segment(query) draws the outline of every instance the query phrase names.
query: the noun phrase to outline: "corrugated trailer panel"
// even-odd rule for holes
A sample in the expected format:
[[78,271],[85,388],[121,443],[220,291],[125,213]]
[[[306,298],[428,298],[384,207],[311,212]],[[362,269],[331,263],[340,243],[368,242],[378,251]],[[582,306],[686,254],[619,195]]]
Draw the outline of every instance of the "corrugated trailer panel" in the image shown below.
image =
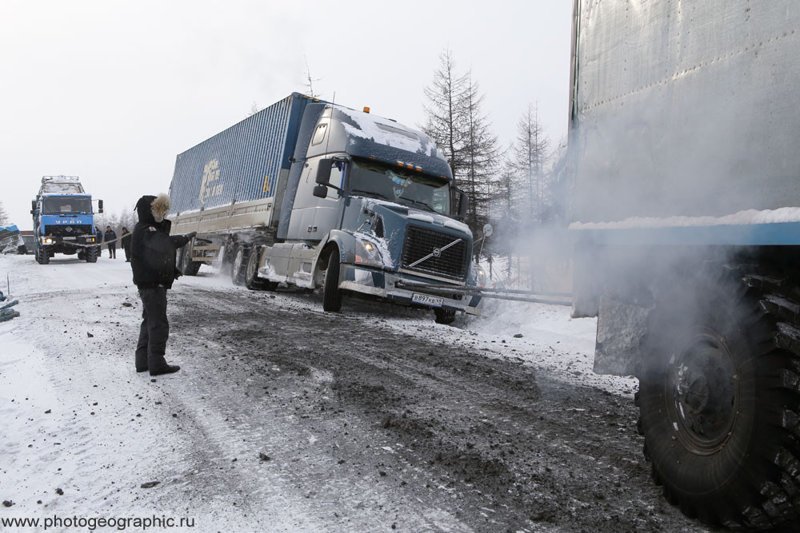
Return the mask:
[[309,99],[302,95],[295,93],[225,130],[177,156],[174,175],[170,187],[172,210],[178,213],[206,209],[268,198],[275,195],[280,169],[288,169],[295,146],[296,134],[303,111]]
[[800,206],[800,152],[797,148],[797,130],[800,119],[797,90],[800,85],[800,3],[793,0],[750,1],[746,0],[706,0],[702,2],[625,0],[577,0],[570,145],[576,179],[572,219],[587,222],[615,221],[637,216],[710,215],[717,216],[745,210]]

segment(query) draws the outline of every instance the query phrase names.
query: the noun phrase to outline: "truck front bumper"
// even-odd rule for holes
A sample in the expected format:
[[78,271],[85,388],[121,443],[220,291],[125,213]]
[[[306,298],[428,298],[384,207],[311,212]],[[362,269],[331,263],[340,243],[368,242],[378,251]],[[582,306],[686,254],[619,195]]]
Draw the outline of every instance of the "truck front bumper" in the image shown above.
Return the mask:
[[[425,283],[431,281],[424,278],[398,274],[351,264],[341,264],[340,289],[373,296],[407,306],[431,309],[438,308],[459,311],[472,315],[479,315],[478,306],[481,296],[459,294],[443,295],[440,290],[435,293],[426,293],[422,287],[411,290],[397,286],[398,281],[412,281],[418,283]],[[454,289],[463,288],[454,285]]]

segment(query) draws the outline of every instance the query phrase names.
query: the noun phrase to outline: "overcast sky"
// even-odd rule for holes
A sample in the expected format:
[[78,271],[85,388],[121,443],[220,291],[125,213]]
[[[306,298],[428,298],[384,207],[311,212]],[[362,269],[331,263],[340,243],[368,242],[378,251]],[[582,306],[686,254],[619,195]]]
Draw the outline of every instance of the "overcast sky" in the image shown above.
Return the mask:
[[529,103],[537,104],[541,122],[554,143],[566,135],[572,2],[566,0],[422,1],[350,1],[141,0],[127,1],[91,0],[1,0],[0,5],[0,152],[2,159],[0,202],[20,229],[31,229],[29,209],[43,175],[80,175],[88,192],[104,200],[107,212],[118,213],[132,208],[138,196],[168,191],[176,154],[246,117],[255,103],[261,109],[295,91],[306,92],[306,63],[319,96],[358,109],[368,104],[374,113],[415,127],[424,123],[424,87],[430,85],[442,51],[449,47],[460,71],[470,70],[485,96],[484,107],[503,146],[516,136],[516,124]]

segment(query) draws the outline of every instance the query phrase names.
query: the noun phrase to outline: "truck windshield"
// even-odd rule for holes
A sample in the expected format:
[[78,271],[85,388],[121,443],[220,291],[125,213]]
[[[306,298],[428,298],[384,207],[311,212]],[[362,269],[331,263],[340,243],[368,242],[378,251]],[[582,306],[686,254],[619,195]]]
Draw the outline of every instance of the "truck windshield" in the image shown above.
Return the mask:
[[92,209],[91,200],[87,197],[48,197],[43,199],[43,214],[51,215],[58,214],[92,214]]
[[365,194],[419,209],[436,212],[445,215],[450,216],[450,190],[448,181],[408,170],[360,161],[353,161],[347,177],[349,189],[353,194]]

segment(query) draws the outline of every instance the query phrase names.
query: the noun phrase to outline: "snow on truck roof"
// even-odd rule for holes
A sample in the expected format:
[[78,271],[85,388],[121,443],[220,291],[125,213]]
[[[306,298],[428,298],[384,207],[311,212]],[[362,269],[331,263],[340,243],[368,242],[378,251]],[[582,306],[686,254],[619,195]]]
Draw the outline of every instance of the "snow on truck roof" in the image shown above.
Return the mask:
[[350,119],[352,124],[343,120],[342,125],[349,136],[366,139],[376,143],[414,153],[445,159],[442,153],[431,139],[425,134],[388,119],[336,105],[336,110]]

